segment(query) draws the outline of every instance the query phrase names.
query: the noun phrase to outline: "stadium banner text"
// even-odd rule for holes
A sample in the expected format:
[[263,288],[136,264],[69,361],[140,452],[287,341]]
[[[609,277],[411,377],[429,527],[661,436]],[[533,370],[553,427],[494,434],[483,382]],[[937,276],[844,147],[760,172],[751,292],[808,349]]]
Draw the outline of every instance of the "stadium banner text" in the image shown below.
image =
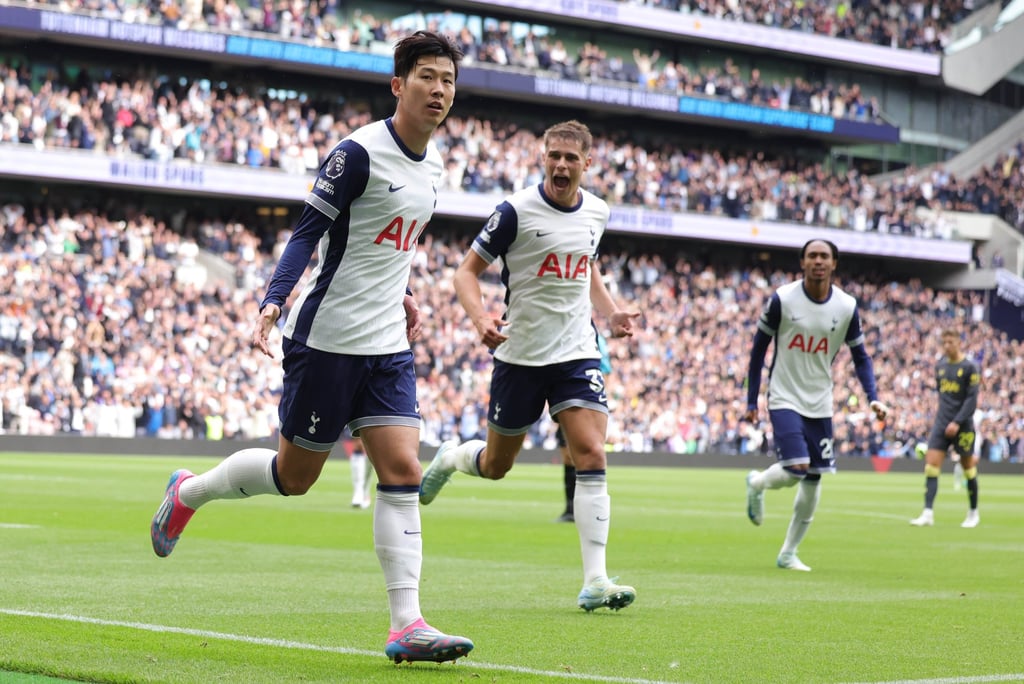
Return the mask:
[[255,36],[232,35],[210,31],[183,30],[155,24],[127,22],[89,15],[14,7],[0,7],[0,29],[14,29],[40,33],[59,33],[77,37],[95,39],[96,44],[113,41],[185,51],[239,56],[259,60],[271,60],[372,73],[391,73],[393,66],[393,56],[354,51],[347,51]]
[[[554,100],[575,100],[608,107],[618,107],[676,114],[682,119],[711,123],[730,122],[744,127],[761,126],[802,131],[851,142],[900,142],[899,128],[886,123],[837,119],[824,115],[650,91],[634,86],[592,83],[467,66],[460,73],[460,86]],[[182,30],[158,25],[132,23],[88,15],[13,7],[0,7],[0,29],[41,33],[60,33],[87,39],[97,45],[112,41],[132,43],[152,49],[165,48],[182,52],[219,54],[250,62],[269,61],[284,62],[370,75],[389,74],[393,70],[392,56],[358,51],[347,51],[251,35],[229,35],[215,32]],[[576,3],[588,8],[592,3]]]
[[971,260],[971,243],[959,240],[925,239],[908,236],[837,229],[781,222],[761,222],[749,219],[738,219],[700,214],[680,213],[647,209],[633,206],[612,206],[608,227],[609,232],[676,237],[691,240],[703,240],[724,243],[741,244],[747,247],[796,247],[813,238],[831,239],[843,253],[955,264],[968,264]]
[[653,111],[678,113],[682,118],[709,123],[726,121],[752,126],[797,130],[864,142],[899,143],[900,129],[890,124],[834,118],[826,115],[703,98],[651,92],[639,88],[585,82],[540,76],[530,76],[511,74],[496,81],[496,87],[507,92],[524,92],[542,96]]
[[636,29],[678,39],[682,37],[709,42],[728,44],[740,44],[793,55],[833,60],[852,65],[873,67],[887,71],[932,76],[941,76],[941,56],[915,51],[828,37],[821,35],[745,22],[730,21],[695,13],[690,14],[608,0],[465,0],[459,4],[483,11],[493,11],[495,6],[530,14],[534,17],[556,21],[561,17],[570,16],[598,27],[611,24],[619,27]]

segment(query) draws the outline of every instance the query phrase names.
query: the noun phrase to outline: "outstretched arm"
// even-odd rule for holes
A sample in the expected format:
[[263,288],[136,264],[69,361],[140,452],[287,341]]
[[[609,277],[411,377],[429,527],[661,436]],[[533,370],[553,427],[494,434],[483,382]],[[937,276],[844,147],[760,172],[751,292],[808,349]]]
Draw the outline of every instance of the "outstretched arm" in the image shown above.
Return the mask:
[[770,335],[759,329],[755,333],[752,345],[747,377],[747,410],[744,418],[751,422],[756,422],[758,413],[758,398],[760,391],[761,379],[766,353],[772,339]]
[[887,406],[878,399],[876,382],[873,370],[873,363],[865,348],[864,344],[859,344],[850,347],[858,379],[869,401],[869,406],[879,420],[885,420],[889,410]]
[[330,228],[331,220],[319,211],[307,205],[304,209],[294,232],[287,244],[274,272],[261,305],[259,316],[254,325],[250,340],[253,347],[267,356],[273,358],[268,342],[271,330],[275,327],[280,316],[285,302],[308,265],[316,245],[324,233]]
[[769,344],[775,336],[782,319],[782,306],[780,297],[776,291],[767,301],[757,321],[757,328],[752,344],[747,379],[747,409],[745,419],[751,422],[756,422],[758,413],[758,398],[760,391],[761,378],[766,354]]
[[611,326],[611,333],[613,337],[632,336],[634,331],[634,321],[640,317],[640,312],[626,312],[619,310],[603,281],[597,259],[591,259],[591,274],[590,297],[593,308],[608,319]]
[[454,287],[459,301],[476,328],[481,340],[489,349],[493,350],[509,338],[499,330],[507,322],[499,317],[495,317],[485,311],[482,299],[482,292],[478,278],[489,265],[487,261],[470,248],[454,275]]

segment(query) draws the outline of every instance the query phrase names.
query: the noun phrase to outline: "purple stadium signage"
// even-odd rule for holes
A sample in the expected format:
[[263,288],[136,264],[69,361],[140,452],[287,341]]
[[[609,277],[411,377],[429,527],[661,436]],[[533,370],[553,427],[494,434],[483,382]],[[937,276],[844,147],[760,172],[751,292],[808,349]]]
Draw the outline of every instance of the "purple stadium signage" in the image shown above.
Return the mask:
[[679,111],[679,99],[677,95],[653,93],[636,88],[588,83],[572,80],[537,76],[532,79],[533,90],[535,94],[560,98],[573,99],[602,104],[619,105],[626,107],[671,112]]
[[532,13],[536,16],[563,21],[565,17],[573,17],[594,24],[615,24],[665,36],[694,38],[698,40],[742,45],[790,54],[839,61],[853,65],[872,67],[889,71],[935,76],[941,75],[941,56],[894,48],[750,23],[722,20],[698,14],[689,14],[616,2],[612,0],[507,0],[471,1],[464,0],[458,4],[484,11],[496,6]]
[[615,206],[611,211],[608,228],[612,232],[664,236],[738,244],[748,247],[796,247],[815,237],[825,237],[835,242],[841,251],[856,254],[960,264],[969,264],[971,259],[971,243],[957,240],[927,239],[870,232],[858,232],[789,223],[734,219],[700,214],[666,212],[635,207]]
[[[674,113],[684,120],[713,123],[727,121],[738,125],[803,130],[817,135],[858,142],[899,142],[899,129],[889,124],[838,119],[823,115],[647,91],[634,86],[594,83],[543,76],[511,73],[502,70],[465,67],[460,75],[460,87],[493,91],[508,95],[519,94],[536,99],[573,100],[608,107]],[[0,6],[0,29],[40,33],[61,33],[99,44],[111,41],[130,43],[151,50],[157,48],[228,55],[251,62],[270,61],[321,66],[325,69],[337,68],[359,73],[387,74],[392,70],[392,57],[279,40],[262,35],[230,35],[212,32],[182,30],[151,24],[138,24],[79,14]]]
[[[494,0],[488,3],[468,2],[464,4],[485,8],[495,5],[534,12],[549,17],[571,16],[596,23],[614,23],[674,37],[684,36],[728,43],[736,43],[799,55],[830,59],[863,66],[871,66],[892,71],[931,75],[941,75],[941,57],[913,51],[896,49],[793,31],[617,3],[611,0]],[[230,35],[207,31],[185,31],[157,25],[133,23],[82,14],[17,7],[0,6],[0,28],[4,27],[88,37],[219,53],[231,52],[226,47]],[[268,37],[259,40],[262,44],[271,42]]]
[[150,48],[168,48],[185,52],[194,51],[235,56],[254,61],[274,61],[313,65],[379,74],[390,73],[393,67],[392,57],[354,51],[343,51],[334,48],[273,39],[269,34],[236,35],[207,31],[182,30],[154,24],[126,22],[81,14],[0,6],[0,30],[21,32],[25,31],[39,34],[54,33],[74,36],[92,44],[100,45],[110,41],[129,43]]
[[312,177],[225,165],[203,165],[180,161],[166,163],[136,158],[121,158],[83,151],[38,151],[32,145],[6,144],[0,146],[0,168],[3,176],[85,183],[95,183],[107,186],[135,187],[158,191],[233,196],[301,202],[308,193]]
[[[1019,278],[1009,271],[1002,269],[996,270],[996,281],[997,295],[1018,308],[1024,308],[1024,279]],[[1024,318],[1020,321],[1024,324]]]
[[[131,23],[97,17],[48,11],[30,13],[36,17],[31,26],[24,18],[19,23],[26,28],[36,28],[43,32],[56,33],[141,44],[218,53],[224,53],[227,37],[223,34],[182,30],[156,25]],[[30,12],[21,8],[1,8],[6,11],[0,12],[0,25],[7,25],[8,11]]]

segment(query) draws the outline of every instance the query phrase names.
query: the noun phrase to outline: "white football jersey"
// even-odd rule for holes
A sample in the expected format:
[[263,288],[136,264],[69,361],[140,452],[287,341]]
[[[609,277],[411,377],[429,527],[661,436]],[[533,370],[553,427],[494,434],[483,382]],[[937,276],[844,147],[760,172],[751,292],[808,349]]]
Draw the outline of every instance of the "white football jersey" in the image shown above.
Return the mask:
[[500,258],[502,265],[501,277],[506,289],[505,302],[508,339],[495,350],[495,358],[508,363],[529,366],[541,366],[575,359],[600,358],[596,332],[591,319],[591,260],[595,257],[609,217],[607,202],[582,189],[580,201],[572,208],[559,207],[545,196],[542,183],[514,193],[499,205],[473,243],[472,249],[489,264]]
[[853,347],[864,344],[856,300],[836,286],[832,286],[829,297],[823,302],[814,301],[805,292],[802,279],[780,287],[773,295],[759,318],[758,329],[774,338],[774,354],[771,365],[767,397],[769,409],[791,409],[803,416],[811,418],[824,418],[833,416],[833,382],[831,366],[843,343]]
[[389,119],[366,125],[341,141],[322,163],[299,222],[272,279],[265,302],[283,303],[306,267],[314,243],[320,258],[309,280],[289,312],[283,334],[317,350],[355,355],[375,355],[393,353],[409,349],[403,301],[417,241],[431,218],[436,202],[436,188],[443,169],[442,158],[432,141],[424,155],[416,155],[400,141]]

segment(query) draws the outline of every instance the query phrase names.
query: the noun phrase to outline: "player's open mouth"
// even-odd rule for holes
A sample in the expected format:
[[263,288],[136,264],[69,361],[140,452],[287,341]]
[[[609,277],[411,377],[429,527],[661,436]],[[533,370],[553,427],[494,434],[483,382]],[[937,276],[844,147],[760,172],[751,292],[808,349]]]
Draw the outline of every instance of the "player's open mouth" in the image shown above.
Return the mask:
[[565,176],[553,176],[552,179],[552,184],[556,189],[560,190],[564,190],[568,188],[570,184],[569,178]]
[[428,108],[438,111],[443,112],[444,110],[443,104],[440,102],[431,102],[428,104]]

